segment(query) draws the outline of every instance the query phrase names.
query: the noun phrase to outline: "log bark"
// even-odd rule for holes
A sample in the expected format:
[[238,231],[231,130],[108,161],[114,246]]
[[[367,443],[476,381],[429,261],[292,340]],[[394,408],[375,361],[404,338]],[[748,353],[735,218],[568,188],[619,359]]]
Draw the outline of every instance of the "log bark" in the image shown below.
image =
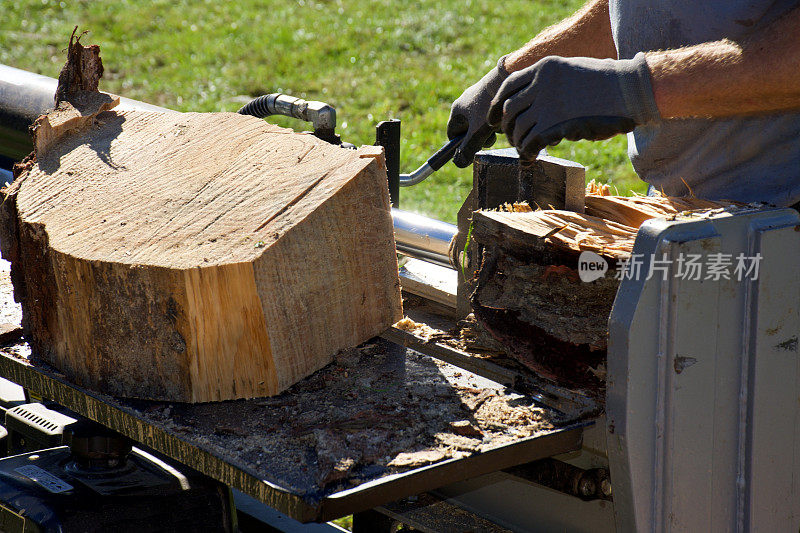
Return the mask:
[[477,275],[476,287],[471,297],[471,305],[477,321],[505,348],[506,352],[542,377],[562,386],[600,391],[603,384],[602,378],[607,334],[607,319],[619,283],[614,278],[603,278],[592,283],[581,283],[577,272],[578,252],[548,245],[545,227],[530,228],[521,223],[528,213],[478,213],[474,217],[473,238],[483,246],[482,262]]
[[[330,362],[336,352],[374,337],[403,316],[385,170],[381,149],[367,146],[352,152],[252,117],[229,113],[158,113],[114,110],[118,98],[77,87],[57,92],[63,98],[54,112],[40,118],[34,127],[36,155],[16,171],[20,175],[7,189],[0,213],[0,242],[4,258],[11,260],[16,299],[22,303],[24,332],[35,354],[79,384],[118,396],[195,402],[274,395]],[[69,57],[86,57],[71,44]],[[86,72],[70,79],[90,79]]]

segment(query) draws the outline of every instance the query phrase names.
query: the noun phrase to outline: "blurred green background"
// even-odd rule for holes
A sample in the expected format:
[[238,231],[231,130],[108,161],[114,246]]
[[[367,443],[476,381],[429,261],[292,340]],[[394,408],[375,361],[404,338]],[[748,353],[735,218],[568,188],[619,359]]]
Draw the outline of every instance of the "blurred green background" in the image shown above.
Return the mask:
[[[374,144],[374,124],[390,117],[403,119],[401,173],[413,170],[446,140],[445,128],[451,102],[495,64],[498,57],[521,46],[543,28],[569,15],[581,5],[583,0],[449,0],[402,2],[397,0],[263,1],[95,1],[4,0],[2,4],[5,23],[0,31],[0,63],[56,77],[65,58],[64,51],[74,25],[90,32],[82,42],[100,45],[106,71],[100,89],[182,111],[234,111],[252,97],[271,92],[283,92],[308,99],[327,101],[337,108],[339,132],[344,140],[357,144]],[[625,154],[626,144],[623,136],[602,143],[564,142],[549,152],[587,166],[587,178],[614,184],[622,194],[631,189],[643,192],[645,187],[636,177]],[[458,169],[451,164],[422,184],[400,192],[402,207],[452,222],[468,190],[472,169]],[[269,119],[279,124],[302,129],[301,123],[287,119]],[[502,136],[497,146],[508,146]]]

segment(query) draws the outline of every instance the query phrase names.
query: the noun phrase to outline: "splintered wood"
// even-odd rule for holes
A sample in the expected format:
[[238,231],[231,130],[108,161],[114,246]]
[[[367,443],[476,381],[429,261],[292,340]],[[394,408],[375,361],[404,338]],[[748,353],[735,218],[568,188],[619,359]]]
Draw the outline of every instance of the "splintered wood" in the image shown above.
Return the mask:
[[23,326],[34,353],[78,383],[120,396],[194,402],[274,395],[330,362],[336,352],[374,337],[402,317],[398,275],[384,163],[380,149],[369,147],[349,151],[252,117],[229,113],[164,113],[114,110],[119,99],[78,83],[98,77],[102,68],[97,47],[84,47],[76,41],[70,43],[68,62],[60,78],[58,107],[34,124],[35,155],[17,169],[18,178],[7,188],[0,216],[2,255],[11,261],[16,298],[23,304]]
[[[702,216],[733,206],[732,202],[717,202],[691,198],[609,196],[604,188],[596,186],[587,193],[585,214],[556,210],[534,211],[517,206],[503,211],[486,211],[474,213],[472,237],[485,248],[476,288],[471,300],[475,317],[506,349],[508,353],[543,376],[564,385],[599,390],[603,385],[608,318],[620,282],[613,273],[618,265],[630,258],[638,229],[646,220],[659,217],[674,218],[680,215]],[[592,251],[606,259],[609,272],[595,281],[582,283],[577,270],[579,253]]]
[[625,259],[631,254],[638,228],[648,219],[673,217],[686,212],[703,212],[733,205],[730,201],[724,203],[692,198],[675,198],[659,196],[649,197],[641,196],[625,197],[596,194],[587,194],[585,201],[585,214],[559,210],[533,210],[524,205],[515,205],[503,210],[482,212],[475,218],[483,233],[492,232],[497,237],[504,240],[519,239],[521,245],[530,245],[540,240],[544,246],[550,246],[573,252],[591,251],[615,260]]

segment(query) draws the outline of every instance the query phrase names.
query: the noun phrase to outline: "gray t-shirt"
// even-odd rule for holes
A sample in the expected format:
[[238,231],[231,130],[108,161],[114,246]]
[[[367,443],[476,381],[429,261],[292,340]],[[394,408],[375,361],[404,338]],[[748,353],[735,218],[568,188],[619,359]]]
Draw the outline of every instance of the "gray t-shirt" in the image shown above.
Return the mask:
[[[782,206],[792,205],[800,201],[800,113],[781,113],[754,117],[719,120],[699,119],[671,119],[636,128],[629,136],[629,154],[635,170],[643,180],[670,195],[688,195],[690,189],[695,196],[711,199],[729,199],[749,202],[759,201]],[[612,30],[620,59],[632,58],[637,52],[669,49],[727,38],[736,40],[768,24],[800,4],[797,0],[609,0]]]

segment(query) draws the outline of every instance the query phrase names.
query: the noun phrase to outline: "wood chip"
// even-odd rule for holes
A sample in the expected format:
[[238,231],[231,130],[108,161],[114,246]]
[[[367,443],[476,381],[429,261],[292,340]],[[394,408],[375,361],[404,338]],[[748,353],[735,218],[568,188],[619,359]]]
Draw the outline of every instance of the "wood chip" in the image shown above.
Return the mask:
[[444,452],[437,450],[423,450],[416,452],[403,452],[398,454],[393,460],[388,463],[388,466],[393,467],[414,467],[434,463],[440,461],[446,457]]
[[479,428],[475,426],[467,420],[463,420],[450,423],[450,427],[454,434],[468,437],[481,438],[483,437],[483,432]]

